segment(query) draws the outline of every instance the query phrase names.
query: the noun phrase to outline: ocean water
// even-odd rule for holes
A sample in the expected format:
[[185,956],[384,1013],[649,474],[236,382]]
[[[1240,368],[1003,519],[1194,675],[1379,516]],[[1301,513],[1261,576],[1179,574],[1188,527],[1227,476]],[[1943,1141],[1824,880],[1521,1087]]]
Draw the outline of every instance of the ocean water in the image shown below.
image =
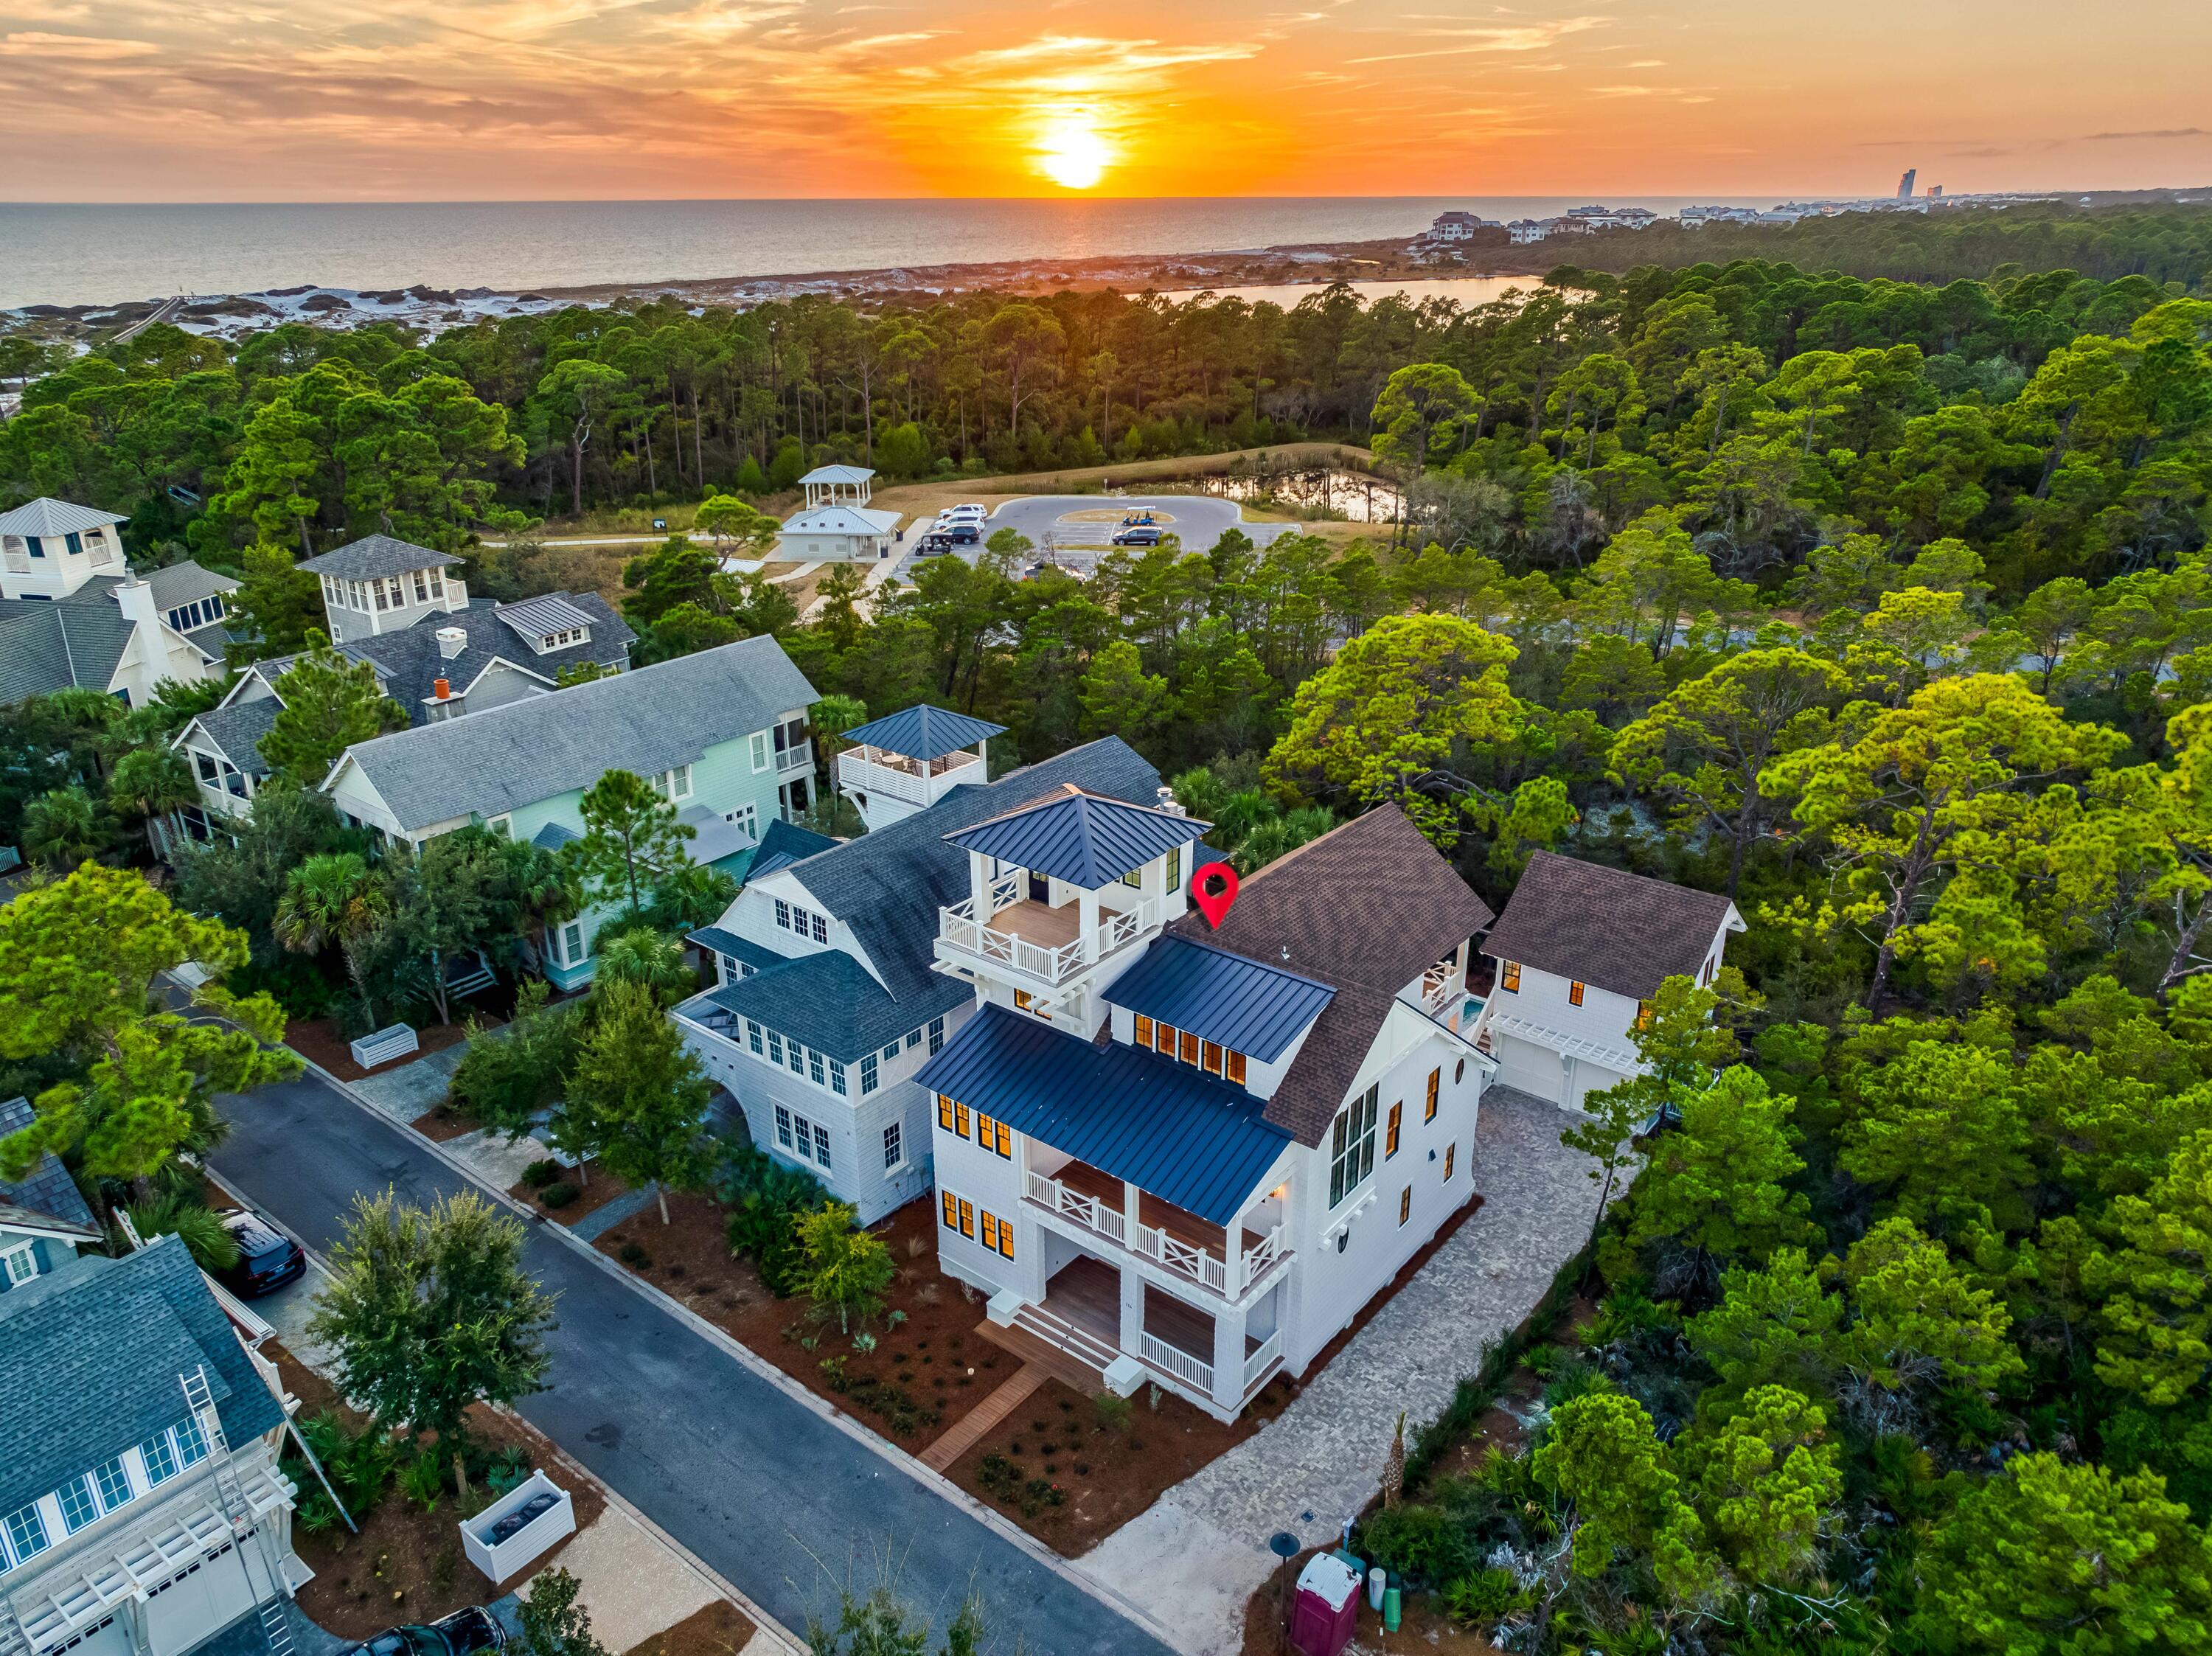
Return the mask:
[[[1590,198],[1553,197],[1117,198],[451,203],[431,203],[49,205],[0,203],[0,306],[107,304],[176,295],[256,292],[310,283],[368,291],[416,286],[506,289],[780,276],[927,264],[1140,253],[1206,252],[1308,242],[1338,242],[1411,235],[1449,207],[1499,220],[1555,215]],[[1609,197],[1605,203],[1669,212],[1685,203],[1679,198]]]

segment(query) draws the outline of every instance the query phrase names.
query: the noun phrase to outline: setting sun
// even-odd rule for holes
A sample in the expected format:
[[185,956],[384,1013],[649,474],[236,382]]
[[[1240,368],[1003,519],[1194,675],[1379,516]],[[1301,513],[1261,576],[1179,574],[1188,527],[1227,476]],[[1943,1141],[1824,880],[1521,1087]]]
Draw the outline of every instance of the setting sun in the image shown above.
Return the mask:
[[1040,137],[1036,162],[1039,170],[1057,185],[1070,190],[1087,190],[1097,185],[1114,158],[1111,148],[1098,129],[1094,113],[1080,108],[1057,114],[1047,124]]

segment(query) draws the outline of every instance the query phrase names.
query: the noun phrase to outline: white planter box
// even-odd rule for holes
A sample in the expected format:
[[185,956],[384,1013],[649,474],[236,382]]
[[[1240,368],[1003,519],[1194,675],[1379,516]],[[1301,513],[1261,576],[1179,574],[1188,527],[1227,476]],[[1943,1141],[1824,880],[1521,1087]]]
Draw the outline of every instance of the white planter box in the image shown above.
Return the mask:
[[[538,1470],[531,1478],[480,1513],[459,1524],[465,1553],[471,1563],[496,1586],[514,1575],[575,1530],[572,1497]],[[488,1538],[501,1520],[541,1494],[555,1496],[555,1504],[505,1539],[495,1544]]]

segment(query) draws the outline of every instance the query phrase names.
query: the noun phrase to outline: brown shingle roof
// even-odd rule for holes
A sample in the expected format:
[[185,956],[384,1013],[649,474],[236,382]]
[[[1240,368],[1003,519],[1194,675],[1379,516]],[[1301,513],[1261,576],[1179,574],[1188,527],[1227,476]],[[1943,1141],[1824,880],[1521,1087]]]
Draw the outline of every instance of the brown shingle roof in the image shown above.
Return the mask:
[[1498,924],[1482,945],[1483,953],[1638,999],[1649,998],[1668,976],[1696,974],[1719,928],[1735,912],[1729,898],[1540,851],[1532,858]]
[[1310,1146],[1319,1143],[1341,1106],[1399,991],[1491,922],[1492,912],[1396,806],[1387,804],[1276,860],[1243,882],[1237,899],[1218,931],[1194,910],[1170,930],[1328,984],[1339,992],[1316,1021],[1280,1088],[1268,1103],[1265,1117]]

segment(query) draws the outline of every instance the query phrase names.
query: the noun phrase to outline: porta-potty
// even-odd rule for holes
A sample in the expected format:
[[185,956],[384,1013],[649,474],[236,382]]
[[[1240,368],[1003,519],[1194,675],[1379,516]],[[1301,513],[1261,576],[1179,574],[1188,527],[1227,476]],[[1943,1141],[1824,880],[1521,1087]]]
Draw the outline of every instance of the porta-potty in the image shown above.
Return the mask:
[[1305,1565],[1297,1580],[1291,1636],[1292,1647],[1303,1656],[1338,1656],[1350,1641],[1356,1629],[1360,1582],[1358,1574],[1333,1555],[1317,1554]]

